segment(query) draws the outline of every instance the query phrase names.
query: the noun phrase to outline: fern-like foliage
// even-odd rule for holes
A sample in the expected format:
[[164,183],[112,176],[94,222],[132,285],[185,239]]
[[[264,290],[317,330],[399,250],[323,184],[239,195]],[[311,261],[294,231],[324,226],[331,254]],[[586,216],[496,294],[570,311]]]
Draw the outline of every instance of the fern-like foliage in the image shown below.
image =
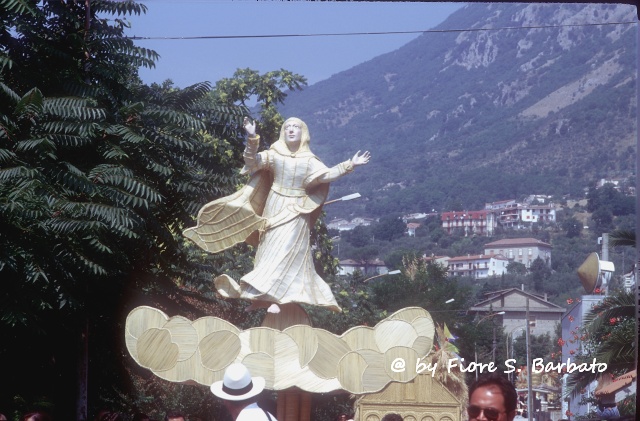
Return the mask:
[[[180,232],[193,224],[198,209],[207,202],[235,191],[239,182],[237,171],[242,162],[241,122],[248,109],[212,101],[211,85],[203,82],[180,90],[170,84],[144,86],[137,77],[139,66],[152,66],[158,55],[125,37],[126,15],[144,13],[146,6],[132,2],[93,0],[88,3],[71,1],[0,0],[0,227],[0,338],[26,331],[21,339],[30,338],[35,331],[58,343],[63,332],[69,334],[70,345],[78,339],[78,320],[88,321],[96,347],[109,351],[92,356],[101,369],[93,371],[98,383],[110,386],[123,381],[112,367],[122,363],[120,350],[113,349],[123,333],[117,329],[129,305],[128,297],[146,290],[170,307],[187,291],[202,291],[189,297],[216,302],[208,286],[214,272],[228,268],[243,274],[251,264],[250,248],[241,248],[223,256],[207,256],[186,242]],[[234,321],[241,323],[246,317],[229,303],[219,305]],[[32,361],[21,361],[24,379],[41,373],[31,373]],[[63,415],[59,419],[74,419],[75,413]]]
[[26,0],[0,0],[0,8],[4,9],[8,12],[14,12],[20,14],[28,13],[35,14],[35,6],[34,2]]
[[[27,322],[44,308],[80,310],[91,300],[82,284],[91,279],[124,286],[130,272],[156,274],[160,279],[185,278],[191,269],[180,231],[191,224],[195,213],[204,202],[234,190],[242,143],[220,139],[221,134],[238,135],[237,127],[246,110],[232,107],[219,107],[206,101],[212,86],[203,82],[181,90],[170,86],[141,86],[136,73],[140,66],[151,67],[158,56],[154,51],[136,46],[122,31],[129,24],[122,16],[145,13],[146,6],[132,2],[107,1],[75,2],[44,2],[37,7],[34,1],[3,0],[0,4],[0,22],[2,61],[0,82],[0,222],[5,227],[0,234],[0,275],[18,291],[24,278],[43,290],[36,302],[2,306],[0,318],[8,323]],[[153,276],[142,276],[149,283]]]
[[635,231],[623,230],[617,230],[610,233],[609,240],[609,245],[613,247],[624,246],[636,247],[636,238]]

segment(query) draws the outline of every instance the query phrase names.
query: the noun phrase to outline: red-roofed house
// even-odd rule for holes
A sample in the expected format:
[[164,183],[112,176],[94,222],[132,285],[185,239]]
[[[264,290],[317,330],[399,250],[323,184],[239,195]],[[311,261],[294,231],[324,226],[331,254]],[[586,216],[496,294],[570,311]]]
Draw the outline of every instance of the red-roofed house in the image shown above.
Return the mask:
[[457,230],[462,230],[465,236],[470,235],[492,236],[496,225],[494,219],[494,214],[488,210],[479,210],[477,211],[461,211],[443,212],[441,215],[442,227],[448,234],[452,234]]
[[410,236],[415,236],[416,234],[416,229],[420,227],[422,225],[419,223],[408,223],[406,224],[407,230],[407,234]]
[[610,396],[613,402],[620,402],[632,394],[635,393],[637,381],[637,370],[633,370],[614,378],[611,373],[604,373],[601,377],[595,390],[594,394],[597,398],[601,399],[606,396]]
[[506,200],[485,204],[485,210],[443,212],[441,215],[442,227],[450,235],[458,230],[466,236],[471,235],[477,235],[492,236],[497,226],[521,229],[529,228],[534,223],[548,224],[556,222],[556,208],[552,203],[540,205],[526,204],[520,204],[513,200]]

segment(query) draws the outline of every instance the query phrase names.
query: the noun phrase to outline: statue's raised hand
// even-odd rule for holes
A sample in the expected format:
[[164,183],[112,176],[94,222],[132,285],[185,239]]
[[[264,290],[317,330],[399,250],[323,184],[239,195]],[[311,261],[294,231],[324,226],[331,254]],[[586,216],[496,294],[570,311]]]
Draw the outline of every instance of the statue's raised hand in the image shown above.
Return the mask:
[[369,151],[365,151],[362,155],[360,155],[360,151],[358,151],[351,160],[354,166],[358,166],[363,165],[368,163],[370,158],[370,154]]
[[249,138],[250,137],[256,137],[256,127],[257,125],[255,121],[252,123],[250,119],[248,117],[244,117],[243,124],[243,126]]

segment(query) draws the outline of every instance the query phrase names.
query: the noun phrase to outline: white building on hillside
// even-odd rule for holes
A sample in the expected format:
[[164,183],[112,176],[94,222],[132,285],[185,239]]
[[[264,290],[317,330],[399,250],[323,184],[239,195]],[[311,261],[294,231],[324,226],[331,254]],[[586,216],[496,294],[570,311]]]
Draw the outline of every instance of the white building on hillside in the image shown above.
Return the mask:
[[448,261],[448,274],[451,276],[470,276],[476,279],[482,279],[494,276],[498,276],[507,272],[507,267],[509,260],[503,256],[499,255],[469,255],[465,256],[452,257]]
[[528,269],[535,259],[539,257],[551,268],[551,254],[552,246],[549,244],[534,238],[514,238],[512,239],[504,239],[488,243],[484,248],[484,253],[488,255],[501,255],[516,262],[524,264]]
[[340,218],[336,218],[327,223],[327,229],[334,229],[340,231],[349,231],[353,229],[358,226],[368,226],[372,224],[375,220],[371,218],[357,217],[350,221]]
[[339,261],[338,275],[343,276],[350,275],[358,271],[367,276],[383,275],[390,272],[384,262],[378,259],[372,260],[365,263],[349,259]]
[[495,230],[499,226],[507,228],[523,229],[528,228],[534,223],[548,224],[556,222],[556,208],[552,203],[546,204],[521,204],[512,199],[484,204],[486,209],[470,211],[451,211],[441,213],[442,228],[450,235],[457,231],[462,233],[466,236],[475,235],[492,236]]

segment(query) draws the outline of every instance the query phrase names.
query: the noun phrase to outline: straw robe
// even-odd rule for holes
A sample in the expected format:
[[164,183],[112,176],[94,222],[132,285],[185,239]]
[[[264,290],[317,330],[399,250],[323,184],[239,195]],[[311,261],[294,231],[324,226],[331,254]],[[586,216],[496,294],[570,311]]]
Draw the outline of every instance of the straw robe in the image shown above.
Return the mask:
[[310,233],[328,193],[329,183],[353,170],[353,163],[349,160],[328,169],[309,149],[293,153],[288,148],[285,142],[277,142],[268,150],[256,154],[258,142],[250,138],[244,153],[245,163],[244,171],[252,174],[250,182],[241,190],[235,194],[207,204],[199,213],[198,226],[185,231],[185,235],[206,250],[216,252],[228,248],[241,241],[257,245],[254,269],[237,282],[226,274],[215,278],[215,285],[219,293],[225,297],[238,298],[282,304],[289,303],[304,303],[324,307],[333,311],[341,311],[328,285],[315,271],[310,242]]

